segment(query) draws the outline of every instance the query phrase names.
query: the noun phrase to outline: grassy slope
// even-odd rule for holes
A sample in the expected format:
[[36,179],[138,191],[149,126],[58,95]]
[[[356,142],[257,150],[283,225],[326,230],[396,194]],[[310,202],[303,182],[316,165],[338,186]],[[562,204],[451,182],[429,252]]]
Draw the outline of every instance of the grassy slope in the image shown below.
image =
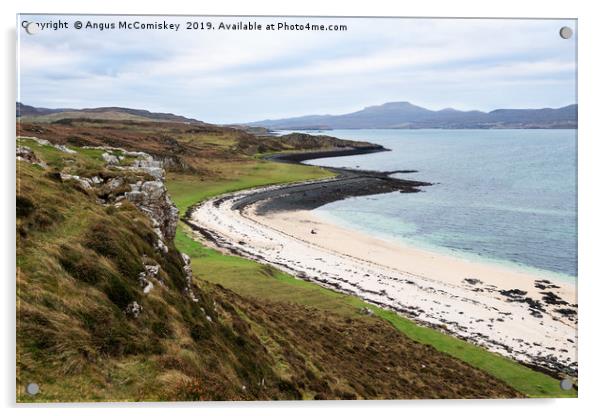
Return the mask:
[[[26,139],[18,142],[28,146],[52,168],[46,169],[23,162],[17,162],[17,306],[17,400],[22,402],[235,399],[295,398],[294,390],[288,393],[280,388],[281,378],[273,372],[270,358],[256,355],[261,346],[249,332],[236,326],[240,319],[227,293],[218,292],[221,298],[217,303],[200,290],[196,291],[199,302],[195,304],[181,294],[183,283],[182,261],[172,245],[167,256],[158,254],[149,243],[155,239],[147,218],[131,205],[125,204],[121,209],[107,208],[95,203],[95,195],[88,195],[71,182],[62,182],[49,173],[55,168],[68,168],[71,173],[92,172],[103,169],[99,151],[76,148],[78,153],[71,155]],[[144,257],[152,264],[159,264],[165,286],[156,285],[149,295],[142,295],[138,278]],[[134,299],[145,308],[140,318],[134,319],[123,314],[124,307]],[[24,394],[24,386],[33,380],[41,386],[41,392],[35,396]],[[259,391],[254,387],[265,378],[266,386]],[[215,313],[217,308],[228,308],[220,311],[219,322]],[[241,387],[254,381],[246,392]],[[206,315],[213,317],[213,325],[206,319]]]
[[[358,315],[360,308],[368,307],[374,311],[375,315],[389,321],[394,327],[414,340],[430,345],[492,375],[530,397],[576,397],[576,390],[566,391],[560,389],[558,380],[519,364],[511,360],[430,328],[422,327],[392,312],[367,304],[358,298],[337,293],[314,284],[303,281],[278,271],[274,279],[266,275],[265,267],[255,262],[233,256],[224,255],[203,246],[189,237],[183,225],[178,231],[176,242],[178,248],[191,255],[194,273],[202,279],[223,285],[242,295],[277,301],[299,303],[342,315]],[[318,168],[261,161],[254,161],[244,165],[240,168],[228,170],[229,174],[222,179],[204,182],[195,177],[172,174],[168,179],[168,187],[174,201],[182,213],[192,205],[211,196],[255,186],[296,181],[306,178],[326,177],[329,173]]]

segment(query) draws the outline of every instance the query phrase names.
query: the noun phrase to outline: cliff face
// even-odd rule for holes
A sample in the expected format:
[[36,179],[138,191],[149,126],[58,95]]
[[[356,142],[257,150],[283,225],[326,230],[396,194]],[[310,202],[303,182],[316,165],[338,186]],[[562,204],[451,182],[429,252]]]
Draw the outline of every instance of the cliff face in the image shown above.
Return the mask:
[[175,236],[178,218],[178,210],[172,202],[168,194],[163,181],[148,181],[144,182],[140,181],[135,184],[130,185],[132,190],[125,193],[125,197],[153,220],[153,225],[157,227],[157,232],[161,238],[165,238],[171,241]]
[[[60,172],[63,180],[76,180],[84,189],[96,193],[99,203],[106,205],[114,204],[115,207],[121,207],[123,200],[130,201],[151,220],[155,232],[159,238],[159,242],[162,250],[167,250],[165,243],[174,239],[179,217],[179,211],[170,198],[165,185],[165,172],[162,161],[156,160],[149,154],[142,152],[134,152],[112,147],[84,147],[84,149],[102,151],[102,159],[106,162],[106,166],[114,169],[118,173],[99,175],[89,178]],[[123,174],[119,175],[120,170]]]

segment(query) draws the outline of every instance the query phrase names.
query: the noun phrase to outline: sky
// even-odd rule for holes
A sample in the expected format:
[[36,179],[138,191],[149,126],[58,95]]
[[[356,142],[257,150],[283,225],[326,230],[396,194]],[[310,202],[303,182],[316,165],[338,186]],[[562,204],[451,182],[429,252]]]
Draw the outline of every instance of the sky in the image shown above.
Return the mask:
[[[358,18],[201,17],[20,15],[20,21],[44,23],[67,22],[69,28],[54,30],[49,25],[31,36],[18,22],[18,100],[25,104],[53,108],[87,108],[105,106],[119,106],[179,114],[212,123],[234,123],[315,114],[341,114],[392,101],[406,101],[434,110],[446,108],[489,111],[500,108],[529,108],[558,107],[576,103],[576,34],[569,40],[559,37],[559,28],[569,26],[576,32],[575,20],[530,20]],[[179,30],[126,30],[74,29],[75,21],[110,24],[122,21],[132,22],[180,24]],[[217,28],[219,23],[256,22],[264,28],[256,31],[208,30],[186,30],[186,22],[211,23]],[[318,31],[264,30],[267,24],[302,24],[347,25],[346,31]]]

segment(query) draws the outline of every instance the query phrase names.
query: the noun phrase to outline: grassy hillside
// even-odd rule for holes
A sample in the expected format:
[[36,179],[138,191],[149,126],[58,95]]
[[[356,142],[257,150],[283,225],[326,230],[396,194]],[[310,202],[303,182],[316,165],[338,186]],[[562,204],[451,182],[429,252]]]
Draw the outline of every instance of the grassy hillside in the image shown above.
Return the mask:
[[[80,120],[63,124],[19,124],[19,133],[68,145],[78,153],[71,154],[23,138],[18,144],[28,146],[47,167],[17,161],[17,400],[22,401],[218,400],[507,397],[575,395],[558,390],[558,381],[430,329],[421,328],[395,314],[364,304],[361,300],[328,290],[248,260],[222,254],[193,240],[182,223],[173,242],[168,242],[168,253],[157,252],[157,236],[148,218],[129,202],[98,204],[99,193],[105,189],[83,189],[75,181],[61,180],[59,172],[91,178],[124,175],[123,166],[106,167],[99,149],[83,149],[82,145],[111,145],[162,156],[168,170],[168,189],[182,214],[193,203],[217,194],[259,185],[330,176],[330,172],[319,168],[279,164],[244,155],[265,140],[239,131],[212,126],[192,127],[179,123]],[[154,288],[146,294],[138,276],[150,267],[159,266]],[[304,145],[271,138],[266,140],[268,151],[299,149]],[[191,256],[194,279],[189,288],[181,251]],[[23,392],[29,382],[39,383],[41,392],[33,397]],[[131,310],[133,302],[142,307],[138,314]],[[364,307],[374,310],[374,316],[362,313]],[[198,301],[188,295],[191,289]],[[131,161],[124,157],[121,166]]]
[[[51,123],[65,120],[82,119],[82,113],[74,111],[66,111],[64,112],[32,116],[22,116],[20,121],[27,122]],[[151,119],[146,117],[130,114],[111,111],[99,113],[86,113],[85,118],[92,120],[116,120],[139,121],[154,121]]]
[[65,108],[57,109],[41,108],[31,106],[18,102],[16,104],[16,115],[22,122],[26,122],[30,121],[44,123],[51,123],[64,120],[84,119],[103,120],[125,120],[148,121],[166,121],[173,122],[203,124],[201,121],[194,119],[168,113],[151,112],[147,110],[134,109],[121,107],[104,107],[81,109],[73,109]]
[[[18,287],[17,367],[18,401],[142,400],[165,400],[209,397],[214,398],[291,397],[272,390],[278,381],[270,370],[269,357],[257,356],[253,343],[245,344],[245,334],[232,328],[233,312],[217,312],[223,308],[231,309],[226,300],[219,304],[196,287],[195,293],[199,301],[194,302],[182,292],[186,284],[182,258],[171,243],[167,254],[159,253],[153,246],[156,239],[148,219],[128,202],[118,208],[101,206],[96,201],[96,196],[84,191],[72,182],[63,182],[52,171],[18,161],[17,227],[18,243],[17,247]],[[147,265],[158,265],[160,284],[146,295],[142,291],[138,277]],[[76,149],[81,153],[60,157],[62,163],[72,160],[81,168],[92,170],[101,163],[96,157],[86,155],[84,149]],[[23,385],[33,380],[41,386],[41,393],[33,397],[24,394]],[[57,153],[54,149],[25,142],[43,157]],[[269,389],[260,392],[251,385],[260,376],[269,380]],[[142,313],[137,317],[127,313],[127,308],[134,300],[142,306]],[[61,166],[55,155],[54,164],[49,156],[45,161],[53,166]],[[244,383],[249,383],[249,392],[239,390]]]
[[125,119],[104,120],[87,118],[83,119],[64,119],[50,123],[38,121],[42,116],[20,120],[17,124],[17,135],[22,136],[32,136],[49,140],[54,143],[81,146],[112,146],[137,151],[144,151],[164,161],[168,171],[186,173],[205,179],[221,179],[227,175],[231,169],[240,170],[237,164],[246,165],[257,153],[268,153],[278,151],[291,151],[311,149],[329,149],[353,145],[364,146],[369,143],[342,140],[327,136],[320,136],[319,140],[312,136],[303,134],[292,134],[281,137],[267,136],[256,136],[236,128],[228,128],[207,124],[192,124],[161,121],[144,121],[127,119],[131,114],[121,113]]

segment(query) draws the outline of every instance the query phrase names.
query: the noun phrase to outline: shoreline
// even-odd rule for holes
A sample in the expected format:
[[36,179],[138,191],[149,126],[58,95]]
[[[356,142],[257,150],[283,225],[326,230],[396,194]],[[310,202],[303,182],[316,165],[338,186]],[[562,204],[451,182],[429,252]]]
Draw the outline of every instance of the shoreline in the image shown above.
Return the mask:
[[577,277],[560,271],[545,269],[522,263],[504,259],[484,256],[479,254],[467,252],[457,249],[444,246],[440,246],[426,242],[412,239],[393,236],[382,232],[377,232],[357,226],[326,211],[313,210],[310,212],[323,222],[381,240],[404,247],[408,247],[435,254],[462,259],[469,262],[474,262],[522,273],[528,274],[534,277],[539,277],[550,280],[554,283],[564,284],[573,287],[577,287]]
[[[310,210],[330,202],[352,196],[391,192],[416,192],[428,183],[389,178],[390,172],[372,172],[343,169],[331,169],[339,174],[336,178],[258,188],[219,196],[191,208],[187,213],[185,222],[216,248],[274,266],[295,276],[341,292],[357,296],[371,303],[394,311],[420,324],[433,327],[556,376],[577,375],[576,344],[577,311],[575,286],[498,266],[432,252],[408,245],[397,244],[322,220]],[[306,152],[287,163],[294,163],[313,158],[312,152]]]
[[[276,211],[311,210],[335,201],[351,197],[373,195],[393,192],[408,193],[419,192],[421,187],[433,185],[427,182],[394,178],[390,175],[401,173],[416,173],[414,170],[377,171],[319,166],[338,174],[333,178],[320,181],[308,181],[281,187],[266,189],[241,199],[235,204],[234,209],[243,209],[248,205],[253,204],[259,201],[264,201],[260,209],[263,214]],[[324,158],[375,153],[390,150],[378,145],[350,148],[319,151],[284,153],[266,156],[264,159],[283,163],[302,164],[303,161]]]

